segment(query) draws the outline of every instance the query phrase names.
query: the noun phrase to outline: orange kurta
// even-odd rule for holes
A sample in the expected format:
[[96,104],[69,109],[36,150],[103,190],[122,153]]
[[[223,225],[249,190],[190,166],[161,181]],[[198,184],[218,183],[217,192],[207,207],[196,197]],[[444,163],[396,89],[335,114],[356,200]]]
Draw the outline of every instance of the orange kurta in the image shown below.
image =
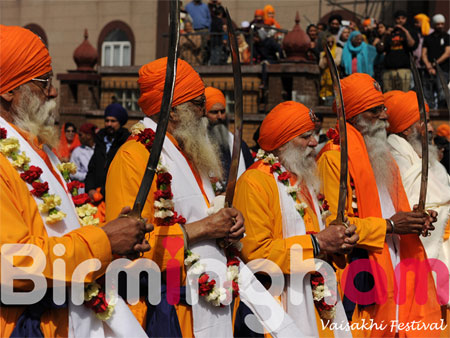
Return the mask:
[[[119,149],[114,158],[109,169],[106,184],[106,221],[115,218],[121,212],[121,206],[133,206],[147,163],[149,156],[148,150],[140,143],[134,140],[129,140]],[[172,226],[155,226],[154,230],[149,234],[147,234],[147,238],[151,246],[151,250],[143,255],[144,257],[153,260],[160,267],[163,277],[165,274],[166,264],[169,259],[174,258],[178,260],[182,268],[181,285],[185,285],[184,254],[184,250],[182,246],[173,258],[165,248],[162,243],[165,238],[170,237],[179,238],[183,239],[183,235],[180,225],[176,224]],[[193,337],[192,320],[192,312],[191,307],[180,304],[175,306],[179,321],[183,337]],[[154,193],[156,190],[156,180],[154,180],[141,216],[146,218],[149,223],[155,224],[154,217]],[[145,319],[147,310],[145,303],[142,301],[137,304],[130,307],[138,320],[145,328]],[[174,144],[178,143],[168,134]]]
[[[51,286],[53,275],[53,263],[55,259],[62,258],[65,262],[66,269],[65,280],[69,284],[74,270],[81,262],[93,258],[99,259],[103,265],[100,270],[88,275],[87,283],[104,273],[106,267],[112,259],[110,245],[107,235],[100,227],[88,226],[72,231],[61,237],[49,237],[47,233],[36,203],[24,181],[20,178],[18,170],[14,169],[6,157],[0,154],[0,245],[8,243],[34,244],[43,250],[46,258],[45,268],[43,272],[49,286]],[[67,309],[53,309],[43,313],[41,320],[41,330],[45,336],[67,336],[67,326],[68,322]],[[9,336],[14,328],[15,323],[25,307],[8,306],[1,309],[0,324],[0,337]],[[13,286],[19,290],[31,290],[34,286],[31,281],[23,280],[16,280]],[[28,257],[16,257],[14,261],[16,266],[25,266],[31,264],[32,260]],[[64,255],[60,257],[54,254],[53,247],[57,244],[63,244],[66,250]]]
[[[353,323],[368,322],[373,319],[379,329],[355,331],[352,333],[358,337],[394,337],[396,333],[395,327],[391,330],[391,321],[396,319],[396,304],[394,296],[394,290],[397,286],[395,281],[393,268],[388,248],[385,242],[386,222],[381,216],[381,208],[378,212],[372,205],[379,205],[376,183],[374,181],[375,186],[366,186],[360,187],[359,193],[348,184],[348,192],[346,212],[351,223],[355,224],[360,238],[358,246],[368,251],[370,262],[378,262],[387,278],[387,291],[383,292],[386,299],[385,303],[368,306],[363,309],[356,307],[353,316]],[[414,320],[429,324],[434,323],[440,323],[440,312],[436,297],[436,291],[431,273],[421,270],[421,274],[425,273],[425,280],[429,285],[419,285],[415,275],[410,273],[406,275],[406,284],[402,288],[406,293],[406,301],[398,306],[398,319],[400,323],[410,323]],[[340,159],[339,150],[331,146],[326,147],[318,161],[318,165],[320,176],[324,185],[324,193],[327,197],[333,217],[328,218],[333,220],[336,216],[339,187]],[[349,137],[349,172],[351,177],[359,177],[373,175],[363,141],[358,135],[354,128],[348,125]],[[416,259],[422,262],[427,258],[422,245],[416,235],[401,235],[400,240],[400,259],[403,261],[408,258]],[[395,196],[390,195],[396,211],[409,211],[409,206],[401,182],[397,180],[396,192]],[[439,337],[440,330],[408,330],[399,330],[399,337]],[[426,290],[428,297],[426,304],[422,305],[415,301],[415,291],[418,287]],[[354,217],[354,211],[352,207],[352,197],[355,193],[357,200],[357,205],[360,218]],[[375,288],[378,293],[379,287],[376,282]]]
[[[243,213],[245,219],[246,235],[241,241],[243,245],[242,256],[245,262],[257,259],[267,259],[277,264],[284,274],[290,274],[290,248],[297,243],[303,247],[303,260],[314,258],[312,241],[309,234],[283,238],[283,230],[281,209],[277,183],[270,171],[270,166],[260,161],[251,166],[238,180],[234,200],[234,206]],[[309,205],[305,210],[305,223],[306,231],[320,232],[320,228],[313,207]],[[334,337],[333,333],[329,329],[323,330],[316,310],[317,326],[321,337]]]

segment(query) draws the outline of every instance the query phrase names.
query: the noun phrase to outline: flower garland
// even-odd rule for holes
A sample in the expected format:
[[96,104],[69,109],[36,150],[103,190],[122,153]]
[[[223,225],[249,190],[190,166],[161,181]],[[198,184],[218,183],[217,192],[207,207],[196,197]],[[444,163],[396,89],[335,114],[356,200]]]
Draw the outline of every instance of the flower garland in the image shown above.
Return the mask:
[[[288,172],[282,170],[282,166],[277,157],[270,153],[268,154],[263,150],[259,148],[257,155],[256,154],[257,159],[262,160],[267,165],[271,165],[270,169],[271,173],[276,172],[278,175],[278,180],[286,186],[287,193],[291,196],[295,203],[295,207],[299,214],[304,217],[307,204],[303,202],[300,202],[297,194],[299,190],[298,184],[291,186],[289,179],[292,175]],[[320,317],[323,319],[330,320],[334,319],[336,312],[335,305],[328,305],[325,301],[324,297],[331,296],[331,292],[324,282],[322,275],[316,272],[311,274],[311,280],[312,292],[315,305]],[[318,194],[319,207],[322,219],[325,220],[330,215],[329,206],[323,194]],[[313,234],[316,232],[307,232],[307,234]]]
[[108,320],[112,316],[117,300],[118,299],[111,295],[109,304],[106,299],[106,295],[101,285],[95,282],[93,282],[88,284],[85,288],[84,295],[84,305],[94,311],[97,318],[103,321]]
[[[240,262],[238,258],[240,250],[240,243],[224,249],[227,259],[227,280],[224,284],[225,287],[216,287],[216,279],[211,279],[207,273],[205,265],[200,263],[200,256],[186,249],[184,263],[189,270],[195,274],[198,274],[199,294],[208,302],[214,306],[224,306],[224,303],[231,294],[233,298],[239,296],[239,287],[238,282]],[[168,168],[158,162],[156,173],[156,185],[157,189],[154,195],[154,215],[156,224],[162,226],[170,226],[176,224],[184,225],[187,221],[183,216],[178,214],[174,209],[173,196],[171,189],[172,175],[168,172]],[[144,145],[150,153],[154,141],[155,133],[152,129],[146,127],[140,122],[131,127],[131,132],[137,141]]]

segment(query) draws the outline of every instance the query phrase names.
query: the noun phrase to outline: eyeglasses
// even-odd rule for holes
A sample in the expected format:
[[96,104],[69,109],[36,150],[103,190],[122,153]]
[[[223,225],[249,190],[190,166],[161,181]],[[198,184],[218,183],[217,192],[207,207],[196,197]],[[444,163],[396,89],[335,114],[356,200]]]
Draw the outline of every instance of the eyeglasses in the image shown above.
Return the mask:
[[199,107],[204,108],[206,101],[206,97],[204,96],[200,97],[202,98],[196,99],[189,101],[190,102],[195,105]]
[[207,113],[215,115],[218,114],[225,114],[226,112],[226,110],[224,109],[220,109],[216,110],[211,110]]
[[49,97],[52,84],[52,76],[49,77],[45,79],[35,78],[31,79],[31,81],[36,81],[42,83],[42,86],[40,86],[43,90],[47,97],[48,95]]
[[376,116],[377,116],[381,114],[382,113],[387,111],[387,108],[383,105],[379,105],[381,106],[377,106],[366,111],[369,112],[373,115]]

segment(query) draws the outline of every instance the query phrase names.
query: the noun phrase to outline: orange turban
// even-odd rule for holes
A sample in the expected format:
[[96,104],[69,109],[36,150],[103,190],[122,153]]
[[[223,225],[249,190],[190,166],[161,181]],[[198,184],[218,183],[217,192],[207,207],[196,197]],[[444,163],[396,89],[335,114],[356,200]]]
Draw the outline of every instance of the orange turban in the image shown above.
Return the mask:
[[264,19],[267,19],[268,17],[268,13],[271,12],[275,13],[275,11],[273,7],[274,6],[268,5],[267,4],[264,8]]
[[[385,105],[387,109],[388,119],[389,125],[388,132],[393,133],[399,133],[404,131],[416,122],[420,120],[420,116],[418,102],[416,93],[412,91],[405,92],[397,90],[393,90],[384,94],[385,101]],[[425,104],[426,111],[429,112],[429,106]]]
[[[380,86],[370,75],[362,73],[355,73],[341,80],[341,85],[346,116],[347,120],[371,108],[384,104],[384,98]],[[336,106],[334,101],[333,106],[333,111],[336,112]]]
[[450,126],[447,124],[441,124],[441,125],[437,127],[436,131],[436,135],[450,139]]
[[206,89],[205,87],[206,105],[206,112],[209,112],[213,105],[217,103],[221,103],[225,108],[226,106],[226,102],[225,98],[223,94],[220,90],[213,87],[207,87]]
[[273,151],[296,137],[304,133],[314,129],[315,125],[313,119],[315,116],[312,110],[300,103],[292,101],[287,101],[279,104],[270,111],[263,121],[260,128],[260,134],[258,142],[262,149],[266,151]]
[[[144,113],[148,116],[160,113],[167,65],[167,56],[151,62],[141,67],[139,71],[139,77],[138,82],[140,86],[141,95],[138,101],[138,103]],[[172,103],[173,107],[191,100],[203,94],[204,92],[204,85],[198,73],[184,60],[178,59],[177,64],[177,71],[174,91]]]
[[259,16],[263,17],[264,15],[264,11],[262,9],[259,9],[255,10],[254,16],[257,17],[255,16]]
[[0,94],[3,94],[37,77],[45,74],[51,71],[51,59],[47,48],[37,35],[27,29],[21,27],[0,25],[0,46],[1,50],[0,57]]
[[421,28],[421,32],[423,36],[425,36],[429,35],[430,29],[430,18],[425,14],[421,13],[414,16],[414,19],[420,22]]

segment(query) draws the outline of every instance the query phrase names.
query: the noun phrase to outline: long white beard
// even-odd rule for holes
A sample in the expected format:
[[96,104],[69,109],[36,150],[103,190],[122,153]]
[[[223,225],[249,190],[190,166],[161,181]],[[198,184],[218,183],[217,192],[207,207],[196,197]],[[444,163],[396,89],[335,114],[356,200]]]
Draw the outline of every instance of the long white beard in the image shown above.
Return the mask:
[[387,142],[387,135],[386,128],[389,126],[387,121],[378,120],[374,123],[369,123],[360,116],[362,115],[358,115],[355,120],[355,126],[363,136],[375,178],[377,183],[385,186],[389,189],[394,181],[396,168],[394,160],[389,150],[389,146]]
[[59,140],[58,137],[58,130],[55,126],[55,118],[53,110],[56,106],[56,102],[55,99],[51,99],[42,104],[40,99],[37,95],[33,93],[27,85],[21,87],[21,96],[17,105],[13,109],[15,113],[14,115],[13,122],[16,126],[32,135],[37,137],[39,141],[53,148],[57,146]]
[[[421,136],[419,132],[415,129],[412,129],[412,131],[406,138],[413,148],[420,158],[421,156],[422,158],[422,145]],[[439,162],[439,151],[436,145],[432,144],[432,138],[429,138],[429,142],[428,146],[429,152],[429,161],[430,165],[434,165],[437,162]]]
[[217,123],[212,126],[209,126],[208,131],[210,139],[217,145],[218,145],[220,149],[224,149],[230,151],[229,142],[229,136],[228,129],[225,125],[221,123]]
[[320,191],[320,181],[317,175],[317,166],[315,160],[315,149],[310,147],[303,148],[296,146],[291,142],[289,142],[280,148],[277,155],[279,158],[281,163],[288,171],[297,176],[299,182],[304,182],[317,193]]
[[207,118],[198,118],[193,111],[183,104],[181,104],[176,107],[179,120],[178,124],[173,132],[173,136],[179,143],[181,147],[189,159],[200,172],[205,175],[222,179],[223,173],[219,155],[218,147],[212,143],[207,131],[208,122]]

